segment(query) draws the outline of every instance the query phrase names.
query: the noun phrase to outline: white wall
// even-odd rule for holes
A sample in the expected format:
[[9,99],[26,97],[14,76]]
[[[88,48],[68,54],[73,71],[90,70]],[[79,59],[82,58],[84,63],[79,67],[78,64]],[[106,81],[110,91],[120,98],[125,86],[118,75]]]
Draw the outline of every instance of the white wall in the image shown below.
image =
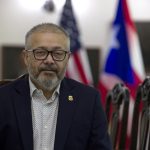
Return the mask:
[[[42,22],[49,22],[58,23],[62,7],[57,6],[55,12],[51,13],[48,13],[42,9],[28,9],[24,7],[20,3],[21,0],[0,0],[0,46],[8,44],[11,45],[24,45],[24,38],[25,34],[32,26]],[[73,0],[74,9],[78,23],[81,33],[81,38],[84,45],[104,48],[107,44],[108,30],[111,22],[114,16],[116,8],[117,0]],[[128,2],[132,18],[137,21],[144,20],[150,20],[150,0],[127,0]],[[65,0],[54,0],[56,5],[57,5]],[[0,61],[1,59],[1,52],[0,54]],[[1,72],[0,73],[0,79],[1,77]],[[83,5],[84,2],[84,7]],[[1,65],[0,69],[1,70]]]

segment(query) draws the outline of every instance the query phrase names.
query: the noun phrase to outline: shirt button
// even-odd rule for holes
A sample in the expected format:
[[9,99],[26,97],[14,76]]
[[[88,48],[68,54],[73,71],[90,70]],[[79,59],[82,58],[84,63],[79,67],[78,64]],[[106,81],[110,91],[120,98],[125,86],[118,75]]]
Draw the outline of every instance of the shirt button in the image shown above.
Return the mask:
[[47,129],[47,126],[44,126],[45,129]]

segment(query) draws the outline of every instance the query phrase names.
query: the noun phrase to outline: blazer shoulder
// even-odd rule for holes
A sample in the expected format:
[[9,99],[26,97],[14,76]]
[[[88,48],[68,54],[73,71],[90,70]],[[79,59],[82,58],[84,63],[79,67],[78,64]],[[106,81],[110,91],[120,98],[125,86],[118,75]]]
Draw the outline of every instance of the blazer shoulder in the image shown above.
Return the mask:
[[95,88],[91,86],[87,85],[84,84],[75,80],[68,78],[64,78],[65,85],[66,83],[68,87],[69,85],[69,88],[73,89],[71,90],[75,90],[75,89],[79,91],[82,91],[83,93],[83,91],[91,93],[99,93],[99,91]]
[[27,82],[27,75],[25,75],[18,77],[18,78],[13,80],[13,79],[8,82],[4,84],[0,85],[0,92],[2,92],[7,91],[16,86],[18,85],[16,84],[21,84],[25,83],[26,80]]

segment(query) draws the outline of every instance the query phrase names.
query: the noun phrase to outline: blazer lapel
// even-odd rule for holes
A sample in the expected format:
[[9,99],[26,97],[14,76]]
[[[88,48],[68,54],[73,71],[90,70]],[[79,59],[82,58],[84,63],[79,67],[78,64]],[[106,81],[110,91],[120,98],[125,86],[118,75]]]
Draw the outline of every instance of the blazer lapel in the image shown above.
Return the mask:
[[71,93],[71,88],[73,87],[70,87],[67,85],[65,80],[64,80],[61,85],[60,91],[59,102],[59,108],[57,121],[56,132],[55,139],[54,150],[63,150],[64,145],[66,140],[69,129],[70,126],[72,121],[74,112],[77,105],[76,97]]
[[19,130],[21,135],[22,143],[24,147],[24,150],[33,150],[33,138],[32,121],[31,107],[30,92],[28,82],[28,80],[26,79],[21,79],[20,82],[16,82],[15,88],[15,92],[13,92],[14,104],[14,105],[16,112],[17,121],[19,126]]

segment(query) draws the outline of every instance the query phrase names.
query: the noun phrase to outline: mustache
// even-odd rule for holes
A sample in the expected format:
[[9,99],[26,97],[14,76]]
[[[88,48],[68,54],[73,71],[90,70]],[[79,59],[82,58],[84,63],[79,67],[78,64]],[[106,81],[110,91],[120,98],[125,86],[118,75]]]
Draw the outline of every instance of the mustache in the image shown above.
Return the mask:
[[47,66],[43,66],[39,68],[40,73],[42,71],[51,71],[58,72],[57,67],[50,65],[45,65]]

